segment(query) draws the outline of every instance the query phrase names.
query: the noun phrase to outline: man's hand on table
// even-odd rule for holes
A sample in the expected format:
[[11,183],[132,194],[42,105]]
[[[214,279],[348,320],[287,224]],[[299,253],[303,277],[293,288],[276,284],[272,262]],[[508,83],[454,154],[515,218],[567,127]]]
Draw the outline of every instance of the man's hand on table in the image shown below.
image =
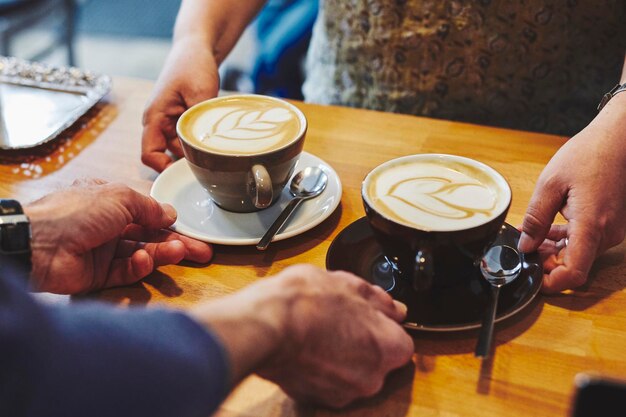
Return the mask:
[[[413,341],[399,323],[406,317],[406,307],[394,300],[383,290],[347,272],[329,272],[310,265],[296,265],[288,268],[271,278],[260,280],[233,294],[197,305],[188,312],[190,316],[216,334],[228,354],[233,385],[249,374],[255,372],[276,383],[296,400],[336,407],[344,406],[359,398],[373,395],[381,389],[388,372],[407,364],[414,351]],[[79,182],[71,187],[48,195],[26,206],[25,211],[31,222],[32,233],[33,286],[35,290],[71,294],[136,282],[147,275],[158,265],[176,263],[183,259],[207,263],[213,254],[211,246],[166,230],[177,218],[174,209],[123,185],[92,180]]]
[[160,265],[177,263],[184,259],[202,263],[208,262],[212,256],[211,246],[165,229],[176,221],[176,213],[173,207],[164,205],[123,185],[91,180],[76,183],[71,187],[48,195],[28,205],[24,209],[32,224],[32,252],[33,270],[31,275],[33,290],[67,294],[81,293],[103,288],[131,284],[145,277]]
[[394,300],[381,288],[374,286],[347,272],[328,272],[309,265],[296,265],[286,269],[274,277],[259,281],[234,294],[199,305],[191,311],[192,316],[216,333],[229,354],[233,386],[250,373],[255,372],[279,385],[285,392],[297,400],[317,403],[333,407],[345,406],[357,398],[371,396],[380,390],[389,371],[405,365],[415,352],[412,339],[399,324],[405,318],[406,308]]
[[165,151],[169,151],[176,157],[182,157],[183,153],[176,134],[176,123],[181,114],[190,107],[204,100],[217,96],[219,89],[219,75],[215,59],[203,39],[190,36],[176,41],[167,59],[143,116],[142,155],[142,162],[160,173],[174,161]]
[[[544,259],[544,278],[542,290],[548,294],[577,287],[585,283],[594,260],[608,249],[621,243],[625,239],[626,229],[626,92],[615,96],[595,119],[583,130],[568,141],[552,158],[540,176],[522,225],[523,232],[519,247],[522,252],[530,252],[538,248]],[[566,225],[551,225],[559,211],[568,222]]]

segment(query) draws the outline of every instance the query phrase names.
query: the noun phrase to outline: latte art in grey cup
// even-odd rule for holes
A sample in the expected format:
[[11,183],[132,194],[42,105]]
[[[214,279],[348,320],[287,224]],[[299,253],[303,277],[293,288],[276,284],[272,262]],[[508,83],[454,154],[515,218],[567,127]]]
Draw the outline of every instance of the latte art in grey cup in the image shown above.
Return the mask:
[[243,94],[216,97],[194,105],[183,113],[177,123],[177,134],[186,159],[195,177],[208,192],[216,205],[223,209],[236,212],[247,213],[266,208],[278,200],[297,163],[303,148],[308,123],[303,112],[290,103],[281,99],[263,95]]
[[247,155],[267,152],[281,148],[298,139],[303,129],[303,124],[300,119],[300,113],[295,111],[289,103],[268,97],[256,96],[225,96],[202,104],[183,116],[185,118],[181,124],[181,133],[192,141],[195,145],[211,152],[236,155]]
[[399,223],[422,230],[447,231],[468,229],[486,223],[504,211],[510,202],[510,189],[500,176],[472,162],[467,163],[461,159],[440,158],[424,156],[420,158],[399,159],[390,164],[379,167],[370,174],[367,182],[366,197],[371,205],[382,215]]

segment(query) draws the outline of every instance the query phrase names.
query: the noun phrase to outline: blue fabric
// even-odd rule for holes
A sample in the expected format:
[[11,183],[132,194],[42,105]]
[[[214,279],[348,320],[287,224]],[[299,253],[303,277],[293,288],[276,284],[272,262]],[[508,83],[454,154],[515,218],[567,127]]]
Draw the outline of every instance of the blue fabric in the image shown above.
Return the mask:
[[45,416],[49,417],[84,416],[94,417],[105,416],[179,416],[209,416],[224,398],[228,389],[228,371],[226,355],[216,338],[185,314],[167,310],[138,308],[127,310],[86,302],[65,306],[52,306],[39,303],[16,282],[5,275],[0,278],[0,416]]
[[302,69],[302,62],[306,54],[312,31],[313,25],[317,17],[318,9],[318,0],[270,0],[260,13],[255,21],[254,26],[258,40],[259,48],[251,76],[257,93],[297,99],[302,99],[301,87],[304,76]]

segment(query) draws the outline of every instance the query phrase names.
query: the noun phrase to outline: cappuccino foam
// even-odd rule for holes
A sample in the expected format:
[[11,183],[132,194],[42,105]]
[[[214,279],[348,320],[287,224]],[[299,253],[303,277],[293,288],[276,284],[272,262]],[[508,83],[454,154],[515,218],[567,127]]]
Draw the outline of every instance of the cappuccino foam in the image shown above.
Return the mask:
[[503,178],[497,177],[476,166],[463,163],[457,160],[432,158],[418,159],[403,158],[400,162],[375,169],[369,177],[366,186],[367,199],[377,212],[399,223],[423,230],[440,231],[460,230],[479,226],[499,215],[507,208],[510,201],[510,190]]
[[300,115],[290,104],[274,99],[266,97],[249,95],[250,96],[225,96],[202,103],[183,115],[179,121],[179,131],[188,141],[211,152],[230,154],[248,154],[262,153],[281,148],[296,140],[303,132],[303,123]]

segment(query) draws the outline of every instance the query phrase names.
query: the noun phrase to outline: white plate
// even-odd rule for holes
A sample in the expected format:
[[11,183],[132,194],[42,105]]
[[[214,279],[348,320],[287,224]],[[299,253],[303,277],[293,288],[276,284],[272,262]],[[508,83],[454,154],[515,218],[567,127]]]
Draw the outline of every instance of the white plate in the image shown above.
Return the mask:
[[[177,232],[196,239],[211,243],[231,245],[256,245],[260,239],[292,197],[286,186],[278,201],[268,208],[261,211],[250,213],[236,213],[223,210],[213,203],[208,193],[196,180],[185,159],[180,159],[159,175],[153,184],[150,195],[159,201],[173,205],[178,213],[178,219],[171,228]],[[313,228],[329,217],[339,204],[342,193],[342,185],[336,171],[321,159],[307,152],[302,152],[294,173],[308,166],[318,166],[326,172],[330,180],[323,193],[318,197],[302,202],[279,233],[274,237],[273,241],[278,241],[300,234]]]

